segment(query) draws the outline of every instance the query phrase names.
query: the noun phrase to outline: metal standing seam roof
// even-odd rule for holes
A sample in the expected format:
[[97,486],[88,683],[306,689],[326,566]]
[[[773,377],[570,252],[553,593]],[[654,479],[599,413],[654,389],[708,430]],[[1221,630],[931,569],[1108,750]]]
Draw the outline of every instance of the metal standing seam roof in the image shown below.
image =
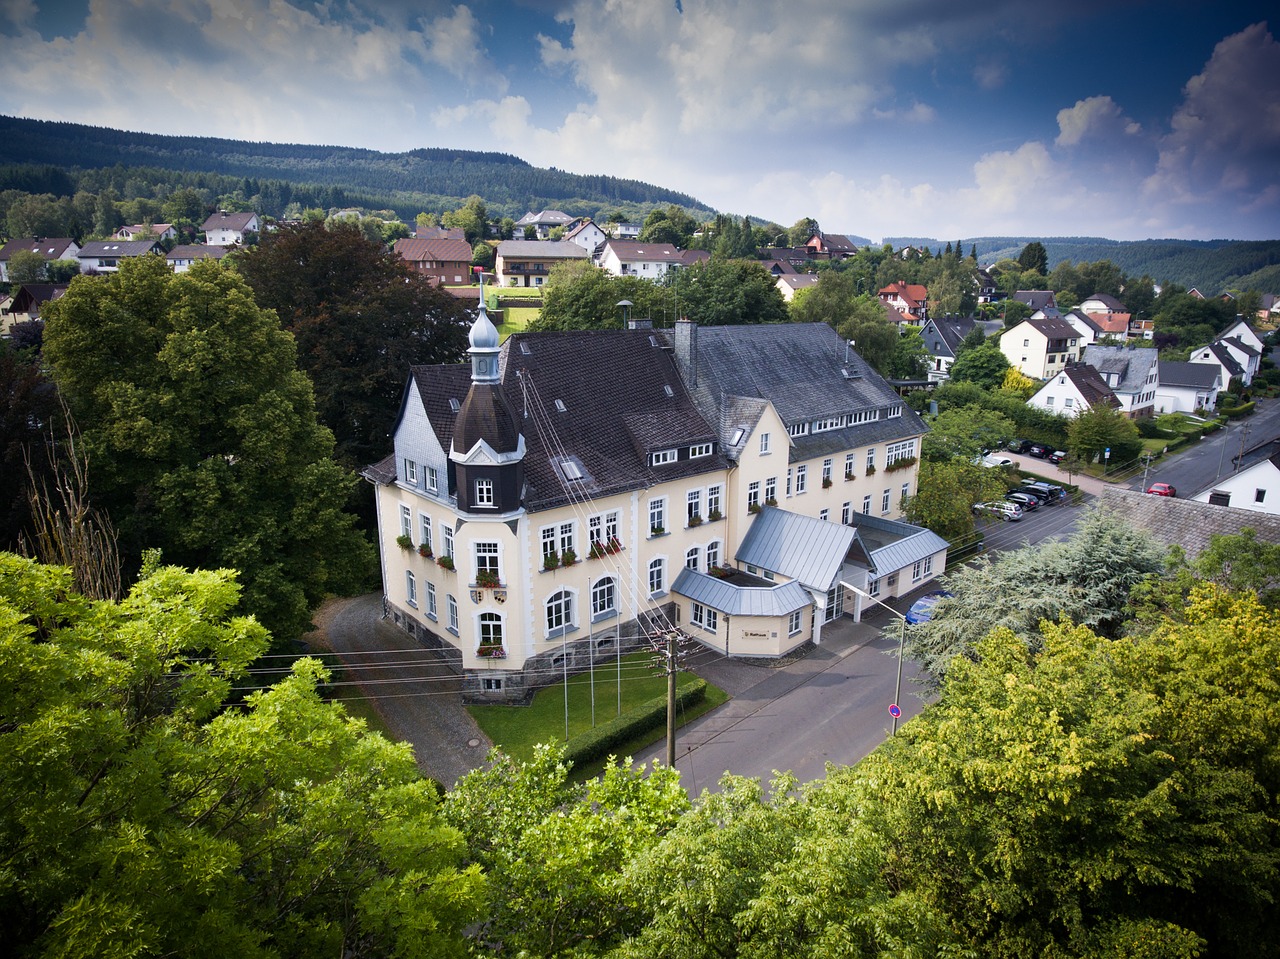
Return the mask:
[[712,576],[685,567],[679,573],[672,586],[672,592],[731,616],[784,616],[813,604],[812,598],[799,582],[793,581],[768,587],[751,587],[737,586]]
[[[949,548],[949,543],[933,531],[904,522],[864,514],[856,517],[858,540],[867,553],[873,570],[880,574],[905,568],[920,560]],[[892,541],[880,546],[872,545],[891,537]]]
[[855,528],[792,513],[775,507],[765,507],[754,519],[735,556],[738,561],[787,576],[810,588],[826,591],[835,579],[854,540]]

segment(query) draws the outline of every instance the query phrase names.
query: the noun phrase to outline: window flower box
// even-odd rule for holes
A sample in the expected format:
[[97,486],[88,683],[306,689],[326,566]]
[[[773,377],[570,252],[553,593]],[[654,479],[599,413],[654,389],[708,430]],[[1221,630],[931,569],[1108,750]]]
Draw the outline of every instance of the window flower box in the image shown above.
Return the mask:
[[431,548],[424,543],[417,548],[420,556],[428,559],[433,557],[433,552]]
[[822,480],[822,488],[827,489],[831,488],[833,484],[832,479],[828,477]]
[[482,646],[477,649],[477,656],[482,658],[499,659],[506,659],[505,649],[501,646]]
[[452,556],[444,555],[437,558],[436,562],[438,566],[446,570],[453,571],[455,567],[454,561]]
[[856,479],[856,474],[851,470],[845,472],[844,477],[845,481],[852,481]]
[[557,553],[554,552],[544,556],[543,563],[543,571],[549,571],[558,568],[560,564],[560,558]]
[[661,526],[652,526],[651,529],[651,536],[653,537],[660,536],[665,534],[665,528]]
[[397,544],[403,549],[407,551],[412,550],[414,546],[411,535],[406,534],[402,534],[396,537]]
[[748,505],[748,512],[753,515],[761,512],[762,508],[759,503],[753,503]]
[[899,470],[906,469],[912,466],[917,462],[917,458],[913,456],[908,456],[896,460],[892,463],[886,466],[886,472],[893,472]]
[[869,465],[866,469],[866,475],[869,476],[874,475],[876,471],[876,467],[873,465]]
[[567,567],[573,566],[578,562],[576,552],[571,548],[563,551],[560,558],[562,566]]
[[688,528],[696,527],[701,525],[703,521],[701,515],[695,513],[688,518]]
[[711,510],[708,515],[708,521],[712,522],[721,520],[723,517],[723,513],[717,509],[715,510]]
[[771,507],[777,507],[778,503],[776,497],[771,497],[766,499],[764,505]]
[[483,589],[492,589],[501,588],[502,585],[497,574],[488,570],[478,570],[476,577],[476,584]]

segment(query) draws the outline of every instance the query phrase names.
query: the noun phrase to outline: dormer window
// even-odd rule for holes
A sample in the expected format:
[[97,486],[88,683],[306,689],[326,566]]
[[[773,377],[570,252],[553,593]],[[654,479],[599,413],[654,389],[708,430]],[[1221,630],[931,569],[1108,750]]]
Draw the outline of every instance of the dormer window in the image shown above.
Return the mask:
[[474,493],[474,505],[478,507],[494,507],[494,488],[492,479],[482,479],[475,480]]
[[677,461],[677,449],[669,449],[656,452],[652,454],[651,465],[655,466],[669,464]]
[[689,452],[690,459],[705,457],[711,455],[713,447],[711,443],[699,444],[690,447]]
[[788,428],[789,435],[793,437],[805,436],[809,433],[809,422],[802,422],[800,423],[791,424]]

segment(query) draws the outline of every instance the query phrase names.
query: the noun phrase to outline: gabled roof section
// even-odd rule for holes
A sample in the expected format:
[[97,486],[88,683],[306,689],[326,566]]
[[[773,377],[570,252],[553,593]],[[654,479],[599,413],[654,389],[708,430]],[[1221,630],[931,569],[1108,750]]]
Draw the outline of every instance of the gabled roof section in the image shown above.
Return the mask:
[[441,238],[403,238],[396,241],[393,246],[393,251],[406,261],[413,262],[427,261],[438,262],[462,262],[470,264],[473,256],[472,247],[463,239]]
[[785,285],[793,291],[810,288],[818,284],[820,278],[815,274],[787,272],[778,275],[777,282]]
[[811,589],[825,592],[835,580],[854,541],[854,528],[804,516],[774,507],[765,507],[754,519],[735,557],[738,561],[780,574],[797,581]]
[[769,405],[766,400],[750,397],[724,396],[720,408],[720,438],[721,450],[728,459],[736,461],[745,447],[765,411]]
[[1085,302],[1091,301],[1095,301],[1101,304],[1107,311],[1114,312],[1127,312],[1126,307],[1115,297],[1109,294],[1101,293],[1096,293],[1093,295],[1085,298]]
[[1239,351],[1248,357],[1261,356],[1261,352],[1238,337],[1229,337],[1221,340],[1224,345]]
[[208,217],[202,226],[202,230],[206,232],[213,230],[224,229],[245,232],[258,215],[253,212],[219,212]]
[[1056,309],[1056,299],[1053,291],[1041,291],[1019,290],[1013,294],[1012,299],[1022,302],[1030,307],[1033,311],[1052,307]]
[[1068,364],[1062,372],[1075,386],[1086,406],[1090,407],[1099,403],[1115,408],[1121,407],[1121,403],[1096,369],[1083,363]]
[[1089,329],[1096,337],[1104,333],[1102,326],[1092,317],[1088,314],[1077,308],[1063,315],[1064,321],[1074,324],[1077,322]]
[[737,585],[691,569],[682,568],[672,585],[673,592],[731,616],[784,616],[812,604],[811,598],[800,583],[794,581],[780,584],[763,583],[758,586],[745,586]]
[[1114,393],[1139,393],[1144,390],[1152,365],[1158,363],[1158,352],[1152,348],[1139,348],[1093,344],[1086,347],[1082,362],[1099,371]]
[[78,254],[78,258],[126,257],[146,255],[160,249],[156,241],[152,240],[128,241],[114,240],[86,242]]
[[523,216],[515,223],[516,228],[531,225],[549,227],[561,226],[570,222],[573,218],[564,212],[556,210],[544,210],[538,213],[528,213]]
[[1241,376],[1245,370],[1241,365],[1231,354],[1228,348],[1220,342],[1214,342],[1205,347],[1208,351],[1227,371],[1230,377]]
[[0,260],[8,261],[13,254],[20,251],[33,252],[48,260],[61,258],[70,247],[74,246],[74,240],[70,238],[52,238],[33,237],[11,239],[0,248]]
[[929,319],[922,329],[922,336],[927,350],[934,356],[953,357],[964,338],[974,329],[976,322],[973,317],[963,317],[947,318]]
[[683,254],[673,244],[661,243],[647,243],[631,240],[608,240],[605,245],[619,260],[673,263],[684,263]]
[[554,241],[550,240],[503,240],[497,244],[497,254],[505,259],[585,259],[590,255],[584,248],[575,243],[565,240]]
[[933,531],[904,522],[864,514],[856,517],[857,524],[855,549],[860,548],[864,550],[873,571],[879,575],[906,568],[916,562],[948,548],[948,542]]
[[1079,339],[1080,333],[1071,324],[1056,316],[1047,316],[1038,318],[1030,318],[1024,321],[1026,323],[1050,340],[1065,339]]
[[1159,383],[1163,386],[1202,389],[1210,389],[1217,385],[1220,377],[1220,367],[1216,364],[1204,363],[1164,361],[1159,366]]
[[1099,330],[1104,335],[1123,335],[1127,333],[1131,314],[1125,313],[1094,313],[1092,314],[1084,314]]

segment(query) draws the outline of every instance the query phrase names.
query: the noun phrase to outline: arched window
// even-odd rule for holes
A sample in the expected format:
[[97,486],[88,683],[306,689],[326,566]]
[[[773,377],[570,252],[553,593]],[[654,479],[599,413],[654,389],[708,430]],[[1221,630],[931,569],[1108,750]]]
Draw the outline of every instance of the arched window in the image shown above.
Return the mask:
[[593,617],[616,611],[616,585],[614,577],[605,577],[595,583],[592,587],[591,596]]
[[573,595],[567,590],[561,590],[551,596],[546,605],[546,621],[548,633],[554,633],[573,627]]
[[709,573],[715,567],[719,565],[720,559],[720,541],[713,541],[706,547],[706,557],[707,569]]
[[479,620],[480,642],[477,652],[479,656],[484,657],[501,658],[505,657],[505,650],[503,646],[503,622],[501,614],[490,612],[480,613]]
[[699,547],[693,547],[686,553],[686,567],[692,570],[699,570],[700,551]]
[[655,594],[663,592],[665,588],[665,560],[662,558],[658,558],[651,561],[648,568],[648,578],[649,590],[651,594]]

